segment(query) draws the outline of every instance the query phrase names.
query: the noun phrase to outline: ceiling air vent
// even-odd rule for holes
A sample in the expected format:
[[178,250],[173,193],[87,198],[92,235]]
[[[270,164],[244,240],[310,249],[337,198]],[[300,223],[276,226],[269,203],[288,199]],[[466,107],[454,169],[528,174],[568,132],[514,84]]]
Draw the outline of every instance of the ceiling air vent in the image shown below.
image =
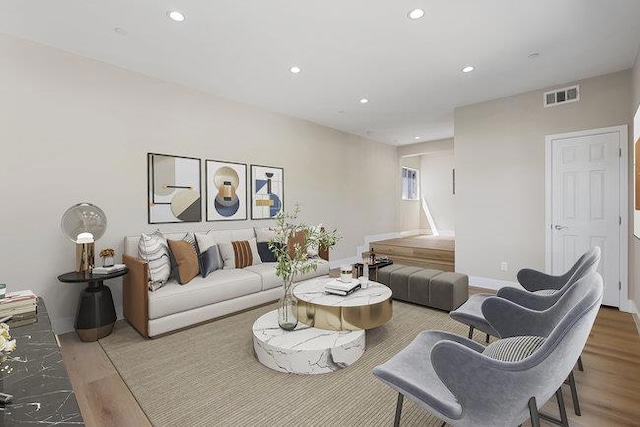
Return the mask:
[[554,90],[549,92],[545,92],[543,96],[544,107],[549,107],[579,101],[580,97],[579,88],[579,84],[574,86],[567,87],[560,89]]

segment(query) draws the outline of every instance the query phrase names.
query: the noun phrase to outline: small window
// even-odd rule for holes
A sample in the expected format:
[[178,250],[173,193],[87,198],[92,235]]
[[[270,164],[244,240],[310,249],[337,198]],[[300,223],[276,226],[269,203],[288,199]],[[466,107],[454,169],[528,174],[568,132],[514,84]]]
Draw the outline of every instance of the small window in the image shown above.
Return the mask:
[[418,177],[418,170],[406,167],[402,167],[402,200],[419,200]]

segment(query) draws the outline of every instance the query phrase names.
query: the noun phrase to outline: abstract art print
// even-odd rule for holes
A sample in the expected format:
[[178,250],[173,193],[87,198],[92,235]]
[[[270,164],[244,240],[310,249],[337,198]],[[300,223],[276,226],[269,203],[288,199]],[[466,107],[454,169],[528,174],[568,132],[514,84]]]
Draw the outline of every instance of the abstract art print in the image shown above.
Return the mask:
[[206,209],[206,221],[234,220],[247,220],[247,165],[239,163],[213,160],[205,160],[206,192],[207,196]]
[[185,157],[152,153],[147,153],[148,167],[148,220],[149,224],[188,222],[201,222],[201,163],[199,158]]
[[274,218],[284,207],[284,173],[283,168],[255,165],[251,165],[251,205],[252,219],[265,219]]

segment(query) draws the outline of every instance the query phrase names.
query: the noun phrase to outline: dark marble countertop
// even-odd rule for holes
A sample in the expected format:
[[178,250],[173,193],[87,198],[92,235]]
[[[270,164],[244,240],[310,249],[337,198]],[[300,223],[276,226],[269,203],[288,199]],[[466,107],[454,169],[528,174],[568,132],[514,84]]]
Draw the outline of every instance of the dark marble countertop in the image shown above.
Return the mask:
[[10,334],[16,341],[17,349],[10,355],[13,360],[8,360],[0,364],[0,391],[13,395],[12,403],[4,405],[0,404],[0,427],[31,425],[48,426],[78,426],[84,424],[54,333],[43,301],[39,297],[38,306],[37,323],[16,327],[11,327]]

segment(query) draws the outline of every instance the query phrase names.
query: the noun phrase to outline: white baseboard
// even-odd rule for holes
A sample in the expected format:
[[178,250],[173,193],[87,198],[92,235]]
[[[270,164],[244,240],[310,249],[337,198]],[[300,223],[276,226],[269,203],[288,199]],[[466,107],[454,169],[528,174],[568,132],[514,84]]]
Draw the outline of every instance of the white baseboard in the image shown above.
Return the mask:
[[640,318],[637,312],[635,313],[633,313],[632,316],[636,325],[638,332],[640,336]]
[[620,304],[619,310],[625,312],[629,313],[636,314],[638,313],[638,309],[635,304],[633,300],[627,299],[629,300],[622,300]]
[[519,283],[515,282],[475,276],[469,276],[469,286],[485,288],[495,290],[497,290],[503,287],[508,286],[523,289]]
[[398,233],[398,237],[410,237],[414,236],[421,235],[431,234],[429,229],[414,229],[412,230],[407,230],[399,232]]
[[[372,242],[391,239],[401,237],[401,232],[393,232],[389,233],[375,235],[365,236],[364,240],[364,244],[357,246],[356,250],[356,254],[353,262],[360,262],[363,252],[369,252],[369,244]],[[330,266],[332,265],[330,262]]]

